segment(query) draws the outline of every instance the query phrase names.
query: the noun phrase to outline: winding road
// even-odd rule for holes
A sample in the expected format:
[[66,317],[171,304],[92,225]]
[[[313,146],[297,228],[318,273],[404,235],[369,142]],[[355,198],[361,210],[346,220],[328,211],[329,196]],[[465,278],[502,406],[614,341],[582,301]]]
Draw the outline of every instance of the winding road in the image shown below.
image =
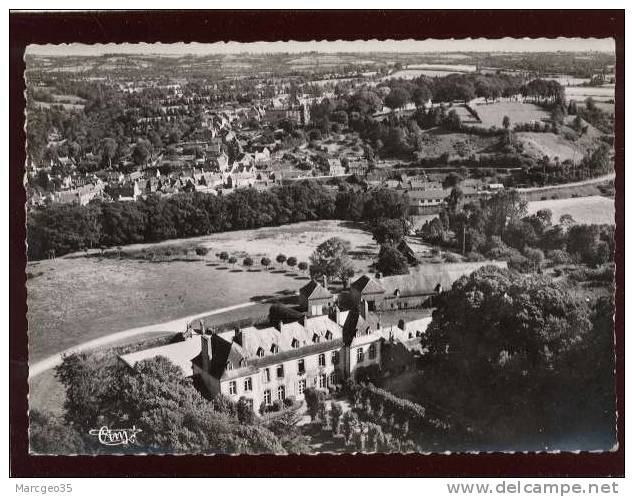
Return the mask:
[[610,173],[605,175],[604,175],[577,182],[565,183],[541,187],[516,188],[519,193],[551,190],[556,189],[560,189],[579,186],[602,183],[611,180],[615,180],[615,173]]
[[123,339],[147,333],[173,331],[184,331],[186,327],[187,323],[205,317],[251,306],[257,305],[257,302],[248,302],[240,304],[229,306],[179,318],[171,321],[133,328],[94,339],[72,347],[34,363],[29,368],[29,378],[32,378],[40,374],[61,364],[64,355],[71,353],[80,352],[92,349],[96,347],[119,341]]

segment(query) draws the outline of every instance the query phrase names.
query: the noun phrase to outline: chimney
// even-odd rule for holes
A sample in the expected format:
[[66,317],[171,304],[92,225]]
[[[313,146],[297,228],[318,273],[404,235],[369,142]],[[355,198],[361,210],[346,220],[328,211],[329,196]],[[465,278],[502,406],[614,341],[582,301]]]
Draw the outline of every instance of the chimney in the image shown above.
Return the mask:
[[204,322],[201,318],[200,323],[201,334],[205,334],[205,329]]
[[278,331],[282,332],[283,322],[284,321],[280,320],[277,325],[276,327]]
[[327,276],[325,275],[323,275],[323,287],[326,289],[328,289],[328,285]]
[[365,319],[367,319],[368,313],[368,303],[366,300],[362,300],[361,303],[359,311],[360,311],[361,316]]
[[204,371],[209,371],[209,368],[211,361],[212,356],[211,337],[210,335],[206,335],[202,334],[201,337],[201,347],[202,367]]
[[377,279],[381,279],[382,275],[380,272],[379,272],[375,273],[376,280]]
[[338,305],[335,305],[335,322],[339,325],[343,324],[339,321],[341,321],[341,314]]

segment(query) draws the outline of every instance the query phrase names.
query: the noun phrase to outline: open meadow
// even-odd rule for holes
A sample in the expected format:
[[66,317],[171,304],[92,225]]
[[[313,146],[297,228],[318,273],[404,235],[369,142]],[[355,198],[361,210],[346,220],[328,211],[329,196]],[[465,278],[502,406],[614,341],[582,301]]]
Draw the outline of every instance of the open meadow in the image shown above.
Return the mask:
[[[303,222],[281,227],[221,233],[195,239],[167,241],[159,244],[126,246],[120,256],[103,257],[97,252],[73,254],[53,260],[30,262],[27,267],[27,279],[30,360],[35,361],[86,341],[128,329],[166,321],[223,307],[251,301],[260,302],[265,297],[273,297],[296,291],[307,282],[308,275],[274,262],[279,252],[305,262],[319,244],[331,236],[338,236],[351,243],[350,255],[357,270],[365,272],[379,248],[368,233],[354,224],[338,221]],[[207,256],[180,257],[161,262],[130,257],[130,253],[153,247],[178,247],[184,244],[205,245],[211,249]],[[239,259],[235,265],[222,262],[214,254],[225,251]],[[263,270],[259,262],[264,255],[272,259],[272,270]],[[250,271],[242,266],[242,258],[248,255],[256,261]],[[236,319],[243,317],[241,311],[226,317]]]
[[577,223],[590,224],[615,224],[614,199],[612,198],[600,196],[592,196],[590,197],[584,197],[560,199],[537,201],[528,202],[528,211],[530,215],[541,209],[551,209],[553,216],[553,222],[557,223],[562,215],[566,214],[570,214]]
[[511,122],[511,126],[522,123],[526,123],[534,121],[541,121],[550,119],[550,115],[547,111],[535,104],[510,101],[502,101],[493,103],[482,103],[476,104],[475,108],[482,122],[481,126],[488,127],[495,126],[501,129],[504,116],[508,116]]

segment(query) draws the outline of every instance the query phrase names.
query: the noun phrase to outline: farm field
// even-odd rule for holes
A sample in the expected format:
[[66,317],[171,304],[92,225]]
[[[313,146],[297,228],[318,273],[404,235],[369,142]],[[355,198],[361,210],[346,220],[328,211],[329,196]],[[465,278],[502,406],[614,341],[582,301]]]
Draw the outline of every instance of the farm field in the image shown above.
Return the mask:
[[534,157],[539,158],[546,156],[552,159],[558,157],[561,161],[570,160],[577,163],[583,158],[584,154],[595,146],[594,141],[590,136],[585,136],[575,142],[568,140],[561,135],[557,135],[553,133],[543,133],[517,132],[515,135],[518,141],[523,143],[525,152]]
[[498,128],[502,127],[502,121],[505,116],[509,116],[511,123],[511,127],[515,124],[546,120],[550,118],[549,113],[535,104],[510,101],[511,102],[499,102],[487,104],[478,104],[474,107],[482,121],[482,126],[486,127],[497,126]]
[[541,209],[551,209],[553,216],[553,221],[557,223],[561,215],[569,214],[574,218],[577,223],[592,224],[615,224],[614,211],[614,199],[601,196],[592,196],[590,197],[584,197],[561,199],[528,202],[528,211],[530,215]]
[[67,110],[82,110],[84,107],[84,105],[79,103],[70,103],[52,102],[54,103],[46,102],[34,101],[35,105],[41,108],[50,108],[53,106],[60,106]]
[[[281,252],[305,261],[319,243],[332,236],[338,236],[351,242],[351,256],[358,271],[366,271],[378,249],[370,234],[356,225],[339,221],[318,221],[273,228],[216,234],[186,241],[190,243],[209,246],[211,250],[207,257],[159,262],[121,258],[101,258],[97,252],[71,255],[62,258],[32,262],[27,265],[27,272],[33,275],[27,280],[30,360],[35,361],[83,342],[123,330],[165,321],[222,307],[247,302],[258,297],[279,295],[284,291],[296,291],[307,282],[304,275],[287,267],[283,270],[261,271],[259,259],[265,255],[273,259]],[[256,260],[256,266],[250,271],[222,263],[213,254],[225,250],[239,258],[248,254]],[[159,244],[128,246],[123,251],[144,247],[177,246],[184,240],[174,240]]]

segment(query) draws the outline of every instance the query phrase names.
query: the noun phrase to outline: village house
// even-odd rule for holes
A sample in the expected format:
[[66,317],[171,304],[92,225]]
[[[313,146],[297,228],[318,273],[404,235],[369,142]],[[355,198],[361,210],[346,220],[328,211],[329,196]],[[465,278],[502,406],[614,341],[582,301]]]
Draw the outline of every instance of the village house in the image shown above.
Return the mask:
[[443,204],[445,199],[451,192],[448,190],[440,188],[434,189],[423,189],[409,190],[407,194],[409,205],[409,212],[413,215],[417,215],[434,214],[438,212]]

